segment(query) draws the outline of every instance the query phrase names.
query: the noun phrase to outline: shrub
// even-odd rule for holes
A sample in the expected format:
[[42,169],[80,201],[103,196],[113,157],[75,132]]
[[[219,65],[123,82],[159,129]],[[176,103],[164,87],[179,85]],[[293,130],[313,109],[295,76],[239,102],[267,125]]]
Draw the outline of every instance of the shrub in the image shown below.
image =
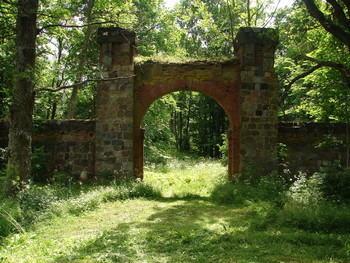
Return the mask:
[[333,163],[329,163],[322,167],[320,172],[314,174],[309,178],[304,174],[299,174],[296,180],[291,187],[289,192],[292,199],[298,202],[305,203],[315,203],[320,201],[327,200],[336,202],[341,203],[350,203],[350,170],[342,168],[338,161]]
[[52,187],[48,186],[40,186],[30,185],[19,193],[18,195],[20,207],[22,211],[24,222],[26,225],[34,222],[40,213],[50,207],[58,201],[57,193]]
[[247,201],[251,202],[266,201],[277,203],[284,202],[284,198],[288,185],[281,176],[266,176],[264,177],[258,177],[252,181],[248,179],[242,181],[242,178],[238,178],[235,182],[227,182],[227,183],[218,185],[212,192],[211,199],[215,202],[223,204],[228,204],[232,203],[239,204],[243,204]]
[[335,162],[333,163],[327,163],[325,167],[323,167],[321,172],[322,178],[322,184],[320,185],[320,189],[325,197],[329,200],[334,201],[341,203],[350,203],[350,170],[345,168],[341,167],[339,162]]
[[309,231],[327,233],[350,233],[350,222],[349,207],[344,205],[340,206],[327,202],[322,202],[315,204],[303,204],[295,202],[288,202],[284,207],[277,215],[276,220],[276,224],[288,227],[293,227],[304,230]]
[[300,173],[299,174],[289,189],[288,196],[294,201],[299,203],[308,204],[314,204],[324,200],[322,193],[320,190],[320,186],[322,185],[322,175],[318,173],[316,173],[312,176],[309,178],[305,175],[307,174]]
[[8,161],[8,148],[0,148],[0,167],[3,167],[0,169],[0,173],[3,173],[4,176],[5,171],[4,166],[5,168]]
[[50,180],[47,170],[47,162],[49,158],[49,154],[44,151],[44,147],[40,147],[38,148],[34,148],[31,161],[32,170],[31,171],[31,179],[35,182],[44,183],[48,183]]
[[53,179],[54,183],[61,185],[67,185],[73,181],[73,176],[68,174],[66,174],[60,173],[62,174],[57,174],[53,175]]
[[4,237],[14,232],[22,232],[24,231],[21,225],[22,218],[21,213],[21,211],[18,203],[17,200],[9,199],[5,200],[3,200],[0,206],[0,237]]

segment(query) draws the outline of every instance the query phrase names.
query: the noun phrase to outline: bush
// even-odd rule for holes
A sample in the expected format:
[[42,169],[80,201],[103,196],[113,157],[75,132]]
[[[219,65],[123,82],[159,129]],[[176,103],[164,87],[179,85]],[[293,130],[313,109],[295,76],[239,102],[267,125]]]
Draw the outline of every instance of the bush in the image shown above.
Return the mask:
[[19,202],[22,213],[24,220],[24,224],[28,225],[34,222],[40,213],[41,212],[47,209],[57,202],[59,198],[58,199],[57,193],[52,187],[48,186],[40,186],[30,185],[19,193]]
[[34,148],[31,161],[32,170],[31,171],[31,178],[34,182],[43,183],[47,183],[51,180],[48,176],[47,167],[47,162],[49,158],[49,154],[44,151],[44,147],[39,147],[41,148]]
[[8,199],[3,201],[2,202],[0,206],[0,238],[8,235],[15,232],[23,232],[23,229],[21,225],[22,218],[21,213],[21,211],[18,203],[17,200],[12,200]]
[[293,201],[304,204],[315,204],[319,202],[324,200],[324,198],[320,188],[322,184],[322,174],[316,173],[312,176],[309,178],[305,175],[307,174],[300,173],[299,173],[289,190],[288,195]]
[[212,192],[211,199],[215,202],[222,204],[243,204],[248,201],[249,202],[268,201],[278,203],[284,202],[284,198],[286,190],[288,189],[288,185],[281,176],[266,176],[264,177],[258,177],[253,180],[241,180],[241,178],[237,178],[236,182],[227,182],[227,183],[218,185]]
[[153,198],[160,197],[160,193],[151,186],[142,182],[132,179],[124,179],[124,180],[117,182],[113,185],[109,186],[102,186],[95,189],[86,193],[82,193],[78,198],[71,199],[64,204],[64,208],[67,212],[72,214],[77,215],[86,211],[93,210],[97,208],[101,203],[109,202],[119,200],[123,200],[142,197],[145,198]]
[[288,202],[284,207],[277,215],[276,220],[276,224],[288,227],[294,227],[303,230],[315,232],[330,233],[350,233],[350,220],[349,207],[344,205],[340,206],[328,202],[324,202],[316,204],[303,204],[295,202]]
[[350,203],[350,170],[345,168],[341,167],[339,162],[335,162],[333,163],[328,163],[324,168],[323,166],[321,174],[322,178],[322,185],[321,183],[320,188],[325,198],[329,200],[334,201],[341,203]]
[[53,179],[54,183],[58,184],[59,185],[67,185],[73,181],[73,176],[71,175],[60,173],[62,174],[57,174],[53,175]]
[[327,165],[321,168],[321,172],[315,173],[309,178],[303,174],[299,174],[296,181],[293,184],[289,192],[292,199],[298,202],[305,203],[315,203],[326,200],[339,203],[350,203],[350,170],[342,168],[338,162],[325,164]]
[[[0,167],[5,167],[8,161],[8,148],[0,148]],[[0,169],[0,173],[2,170],[4,173],[4,169]]]

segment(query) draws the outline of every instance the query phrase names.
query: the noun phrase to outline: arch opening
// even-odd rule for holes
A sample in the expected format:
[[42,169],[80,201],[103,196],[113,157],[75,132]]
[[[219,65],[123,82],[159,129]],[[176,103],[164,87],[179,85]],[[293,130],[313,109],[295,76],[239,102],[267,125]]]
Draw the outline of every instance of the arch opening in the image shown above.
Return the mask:
[[153,103],[148,109],[143,119],[142,128],[145,132],[145,137],[144,142],[145,152],[144,157],[146,165],[151,165],[163,164],[173,155],[170,153],[187,154],[191,156],[214,158],[217,159],[223,158],[227,159],[227,132],[230,126],[227,115],[221,106],[213,99],[199,92],[183,91],[171,93],[160,98]]
[[[173,147],[177,150],[202,156],[218,158],[222,156],[222,151],[226,151],[225,155],[227,167],[227,172],[229,179],[233,179],[234,174],[238,173],[239,169],[239,124],[238,97],[233,94],[234,87],[224,85],[221,83],[214,89],[212,86],[219,83],[212,83],[203,85],[193,88],[184,87],[186,88],[177,87],[164,90],[158,88],[158,92],[149,95],[147,86],[140,87],[138,95],[143,93],[142,100],[135,100],[136,108],[135,127],[134,134],[136,135],[134,141],[135,175],[143,180],[144,158],[144,142],[146,145],[146,155],[153,154],[149,150],[149,137],[145,138],[145,124],[142,124],[143,120],[149,118],[146,113],[154,111],[153,107],[159,107],[163,109],[167,107],[173,107],[173,117],[168,113],[169,122],[172,122],[169,128],[162,129],[162,133],[167,129],[171,136],[167,138],[164,134],[157,134],[161,137],[169,139],[173,143]],[[195,122],[188,117],[192,114],[199,114],[198,119],[203,118],[202,122],[199,121]],[[174,96],[180,97],[180,102],[174,102]],[[186,112],[179,110],[180,103]],[[204,131],[200,131],[200,126],[205,126]],[[179,122],[182,117],[182,122],[176,126],[175,122]],[[151,128],[151,133],[158,133],[153,129]],[[225,141],[227,145],[219,147]],[[154,91],[156,87],[152,85],[151,89]],[[199,136],[206,133],[207,137]],[[201,103],[206,106],[198,106]],[[180,129],[178,125],[182,125]]]

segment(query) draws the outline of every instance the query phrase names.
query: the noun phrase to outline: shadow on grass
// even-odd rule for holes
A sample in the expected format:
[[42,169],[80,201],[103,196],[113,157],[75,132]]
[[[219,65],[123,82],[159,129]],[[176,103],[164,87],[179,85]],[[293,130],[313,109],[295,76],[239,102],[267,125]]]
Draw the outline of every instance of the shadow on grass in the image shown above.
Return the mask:
[[249,208],[238,208],[233,205],[218,205],[200,199],[182,200],[172,198],[159,201],[153,208],[153,212],[142,222],[121,223],[111,230],[104,233],[72,251],[71,256],[63,255],[57,258],[56,262],[76,261],[105,262],[331,262],[347,262],[347,253],[344,240],[340,236],[312,233],[285,228],[277,228],[260,230],[253,227],[256,213]]

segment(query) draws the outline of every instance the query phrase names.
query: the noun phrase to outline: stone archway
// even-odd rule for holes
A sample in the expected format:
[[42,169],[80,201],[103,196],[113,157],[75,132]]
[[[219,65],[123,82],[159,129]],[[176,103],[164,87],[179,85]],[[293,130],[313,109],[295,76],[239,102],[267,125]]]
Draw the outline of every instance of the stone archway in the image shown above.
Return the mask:
[[101,75],[104,79],[97,88],[96,105],[95,170],[96,174],[104,170],[112,171],[118,174],[132,175],[143,178],[143,135],[141,129],[141,122],[146,111],[151,104],[163,95],[176,91],[183,90],[198,91],[216,100],[225,111],[230,121],[228,166],[230,180],[237,173],[242,172],[249,163],[254,163],[261,173],[271,172],[277,170],[274,154],[277,141],[277,107],[276,76],[274,72],[274,53],[276,42],[270,38],[274,31],[270,29],[250,28],[242,28],[237,35],[236,42],[237,59],[224,62],[199,62],[176,64],[147,62],[141,65],[134,66],[134,58],[136,51],[136,36],[134,32],[118,28],[99,28],[98,40],[101,46],[100,53]]
[[228,133],[229,143],[229,154],[228,159],[229,175],[232,176],[239,172],[239,129],[240,125],[239,102],[239,92],[240,84],[238,76],[240,71],[240,65],[238,60],[233,60],[222,63],[216,62],[197,62],[181,64],[158,63],[148,62],[136,67],[135,71],[136,75],[134,105],[134,162],[138,177],[143,177],[143,134],[141,130],[141,124],[144,116],[149,106],[160,97],[173,92],[182,90],[195,91],[200,92],[214,99],[224,110],[228,117],[230,125],[230,129]]

